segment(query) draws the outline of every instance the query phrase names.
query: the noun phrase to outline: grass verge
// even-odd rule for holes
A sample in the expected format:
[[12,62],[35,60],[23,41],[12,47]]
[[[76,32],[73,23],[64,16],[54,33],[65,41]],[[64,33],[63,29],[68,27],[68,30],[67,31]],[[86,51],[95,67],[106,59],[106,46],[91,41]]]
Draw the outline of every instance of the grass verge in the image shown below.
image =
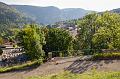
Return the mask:
[[26,78],[27,79],[120,79],[120,72],[99,72],[95,71],[95,72],[86,73],[80,74],[75,74],[68,72],[66,72],[58,74],[46,76],[37,76]]
[[10,67],[6,67],[0,68],[0,73],[3,73],[16,70],[20,70],[24,69],[28,67],[37,66],[41,64],[42,63],[38,60],[34,60],[36,61],[33,61],[20,65]]
[[120,53],[96,53],[98,54],[94,54],[93,57],[94,60],[99,59],[99,60],[103,60],[112,59],[110,60],[115,59],[120,59]]

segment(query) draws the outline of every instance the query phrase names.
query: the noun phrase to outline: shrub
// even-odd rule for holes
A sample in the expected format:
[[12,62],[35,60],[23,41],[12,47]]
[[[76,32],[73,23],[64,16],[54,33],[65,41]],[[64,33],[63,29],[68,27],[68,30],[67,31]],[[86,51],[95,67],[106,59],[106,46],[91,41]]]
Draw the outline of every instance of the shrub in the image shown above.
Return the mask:
[[120,59],[120,53],[98,53],[93,55],[93,59],[101,59],[99,60],[104,59],[106,59],[104,60],[109,59]]

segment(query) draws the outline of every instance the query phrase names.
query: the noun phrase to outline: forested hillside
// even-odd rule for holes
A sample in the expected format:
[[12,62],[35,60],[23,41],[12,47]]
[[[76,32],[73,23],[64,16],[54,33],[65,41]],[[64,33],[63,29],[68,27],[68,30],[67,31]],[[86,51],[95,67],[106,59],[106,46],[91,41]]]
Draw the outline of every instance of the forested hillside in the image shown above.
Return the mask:
[[47,7],[39,7],[35,6],[21,5],[11,5],[14,7],[19,11],[23,13],[28,16],[30,16],[36,21],[39,23],[46,24],[52,24],[56,22],[68,20],[76,19],[80,18],[84,16],[88,13],[92,11],[85,10],[80,8],[72,8],[60,9],[56,7],[51,6]]
[[8,29],[9,28],[14,28],[22,26],[23,24],[32,22],[32,20],[30,18],[26,17],[22,14],[20,13],[14,8],[8,5],[1,2],[0,3],[0,32],[2,33]]
[[120,8],[115,9],[111,10],[111,12],[120,13]]

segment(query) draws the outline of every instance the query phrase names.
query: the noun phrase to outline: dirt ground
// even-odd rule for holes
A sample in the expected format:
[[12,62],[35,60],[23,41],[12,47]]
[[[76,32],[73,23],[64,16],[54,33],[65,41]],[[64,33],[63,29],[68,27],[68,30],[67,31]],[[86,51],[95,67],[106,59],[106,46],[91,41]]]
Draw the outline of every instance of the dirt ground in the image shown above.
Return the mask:
[[[102,71],[120,71],[120,60],[107,60],[95,61],[79,60],[82,58],[78,57],[71,58],[73,57],[69,58],[65,58],[56,60],[56,62],[49,62],[45,63],[40,66],[36,68],[26,70],[12,71],[14,72],[2,73],[0,75],[0,79],[25,79],[26,77],[33,76],[39,76],[54,74],[62,72],[65,70],[68,70],[74,73],[82,73],[90,70],[94,68],[97,70]],[[57,65],[56,63],[57,61]]]

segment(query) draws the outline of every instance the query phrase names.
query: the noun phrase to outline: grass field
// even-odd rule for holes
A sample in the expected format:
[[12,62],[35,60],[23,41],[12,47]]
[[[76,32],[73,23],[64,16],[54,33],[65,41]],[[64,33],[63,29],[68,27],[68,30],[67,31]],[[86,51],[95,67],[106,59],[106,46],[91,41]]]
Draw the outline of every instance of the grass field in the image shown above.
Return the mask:
[[65,72],[58,74],[51,75],[47,76],[37,76],[26,78],[29,79],[120,79],[120,72],[102,72],[92,71],[88,73],[78,74],[74,74],[69,72]]

